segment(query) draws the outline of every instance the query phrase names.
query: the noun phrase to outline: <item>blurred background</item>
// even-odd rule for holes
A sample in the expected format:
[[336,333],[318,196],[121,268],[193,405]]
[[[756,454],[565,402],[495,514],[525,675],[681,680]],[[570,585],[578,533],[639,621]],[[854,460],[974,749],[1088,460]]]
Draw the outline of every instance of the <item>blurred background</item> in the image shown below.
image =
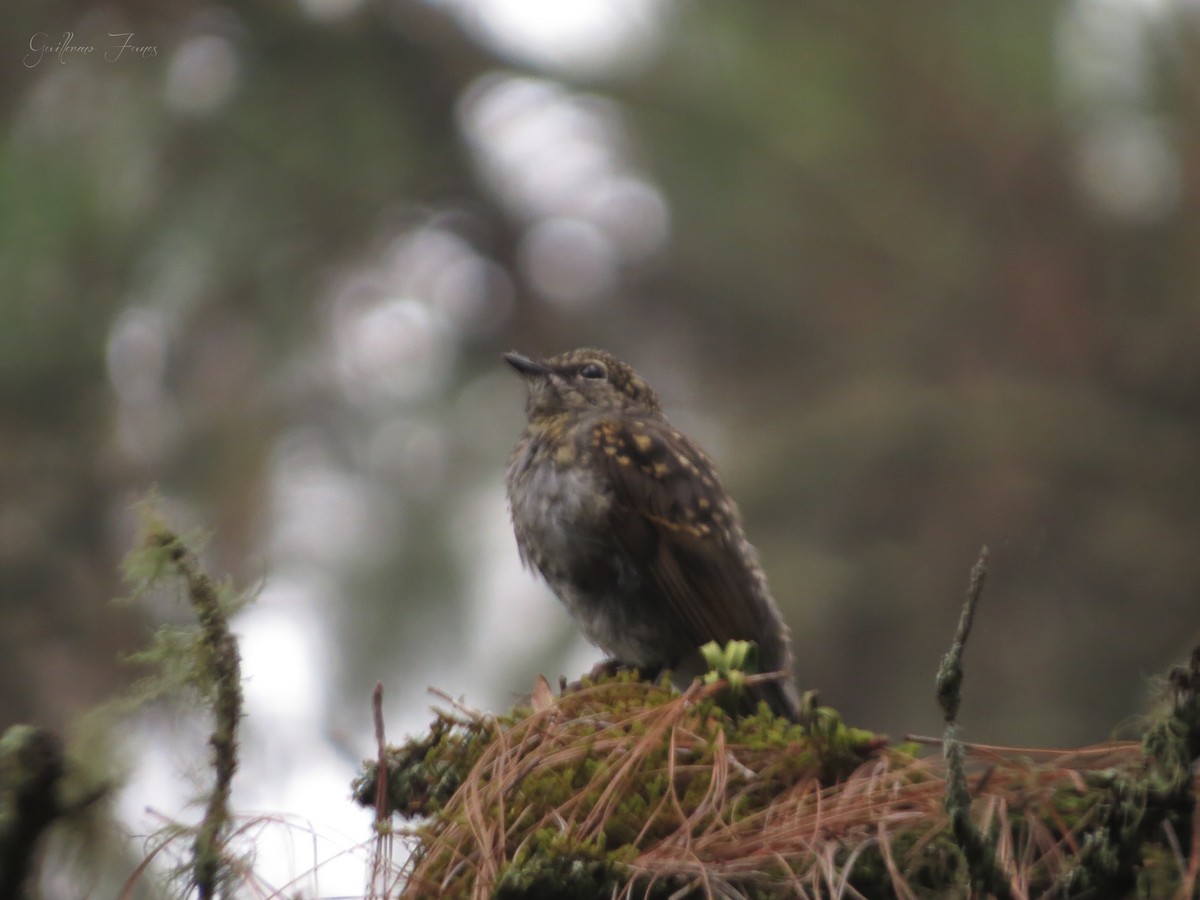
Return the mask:
[[[897,735],[940,731],[932,685],[980,545],[992,547],[992,573],[968,652],[962,720],[968,740],[1051,746],[1102,741],[1147,703],[1147,677],[1184,658],[1200,627],[1200,7],[1170,0],[848,5],[652,0],[319,0],[94,4],[19,0],[3,14],[0,99],[0,725],[25,720],[63,729],[132,677],[118,661],[159,622],[187,615],[178,603],[119,610],[120,562],[135,536],[130,502],[156,484],[173,525],[211,530],[206,563],[261,594],[239,621],[248,680],[245,762],[235,803],[337,823],[350,843],[368,838],[368,820],[345,800],[356,760],[372,753],[369,692],[382,679],[390,738],[421,729],[435,686],[482,710],[505,710],[539,674],[577,676],[597,660],[551,596],[520,568],[503,501],[502,468],[523,424],[523,388],[498,355],[600,345],[629,360],[659,392],[670,415],[717,459],[794,632],[799,679],[856,724]],[[203,733],[149,718],[131,732],[127,817],[187,800],[178,769],[204,761]]]

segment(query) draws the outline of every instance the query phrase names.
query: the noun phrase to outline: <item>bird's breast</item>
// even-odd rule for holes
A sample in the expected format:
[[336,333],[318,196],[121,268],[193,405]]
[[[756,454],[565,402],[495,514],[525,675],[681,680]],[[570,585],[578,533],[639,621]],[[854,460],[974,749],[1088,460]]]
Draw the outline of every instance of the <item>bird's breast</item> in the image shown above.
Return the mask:
[[547,447],[532,446],[511,461],[507,475],[508,496],[519,547],[526,562],[535,565],[552,583],[567,576],[597,551],[596,542],[607,530],[607,520],[612,502],[609,489],[589,467],[575,464],[575,460],[558,459],[555,452]]

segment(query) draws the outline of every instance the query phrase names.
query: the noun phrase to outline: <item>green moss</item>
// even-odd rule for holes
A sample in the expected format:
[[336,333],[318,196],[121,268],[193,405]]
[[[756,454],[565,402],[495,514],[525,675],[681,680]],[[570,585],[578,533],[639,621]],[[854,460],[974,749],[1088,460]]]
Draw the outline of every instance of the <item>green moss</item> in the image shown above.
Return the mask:
[[[395,813],[407,819],[439,813],[491,740],[485,721],[467,721],[439,712],[427,735],[409,740],[399,747],[388,747],[386,755],[387,783],[384,812],[389,815]],[[378,766],[376,760],[364,761],[363,770],[352,784],[353,797],[360,805],[375,808]]]
[[[414,883],[437,885],[440,897],[476,897],[481,886],[497,898],[610,897],[641,877],[634,894],[657,897],[688,889],[675,867],[649,877],[659,858],[710,866],[715,874],[742,852],[754,852],[754,868],[729,876],[743,897],[792,897],[796,881],[837,877],[868,898],[895,897],[898,881],[915,897],[966,896],[972,873],[946,822],[941,767],[916,760],[916,746],[888,747],[883,737],[847,725],[835,710],[809,702],[804,725],[781,719],[762,706],[754,715],[732,718],[715,687],[683,698],[665,682],[646,684],[623,672],[580,684],[538,711],[523,706],[497,718],[437,715],[428,734],[388,751],[388,808],[424,820],[415,830]],[[1090,766],[1075,759],[993,757],[967,781],[971,807],[978,838],[990,848],[1007,847],[1002,879],[1017,852],[1021,878],[1033,895],[1147,897],[1172,896],[1182,878],[1177,856],[1163,840],[1165,822],[1186,846],[1192,811],[1188,763],[1196,745],[1196,663],[1174,676],[1172,701],[1148,720],[1142,747],[1117,746]],[[831,823],[829,834],[787,831],[788,816],[816,814],[823,803],[852,813]],[[359,802],[374,806],[374,764],[369,762],[355,787]],[[886,762],[852,777],[865,761],[886,755]],[[844,799],[835,785],[853,780]]]
[[604,838],[591,842],[575,842],[555,829],[539,829],[524,843],[511,862],[501,869],[493,895],[498,900],[559,900],[609,900],[626,880],[626,873],[620,864],[632,858],[628,847],[609,852]]
[[[607,896],[626,876],[623,866],[646,848],[686,827],[698,834],[721,814],[730,823],[762,811],[781,791],[805,779],[830,781],[850,772],[885,744],[876,734],[846,727],[835,711],[821,707],[807,729],[775,716],[763,705],[756,714],[733,720],[711,696],[684,707],[673,742],[672,729],[661,725],[660,708],[681,698],[665,679],[653,685],[638,681],[635,673],[621,672],[581,684],[558,699],[551,720],[524,706],[499,717],[460,718],[439,712],[428,733],[387,751],[387,810],[409,818],[430,817],[415,833],[420,844],[417,853],[431,880],[462,860],[436,849],[441,836],[472,827],[461,802],[452,799],[469,777],[490,786],[494,778],[514,779],[502,785],[504,822],[523,824],[508,830],[495,897]],[[353,787],[358,803],[375,806],[376,763],[368,760]],[[736,746],[736,763],[728,766],[724,797],[713,797],[713,773],[718,754],[727,755]],[[511,758],[503,770],[492,769],[498,756],[520,745],[533,761],[520,763],[521,777],[514,778]],[[605,813],[586,829],[581,825],[602,802]],[[468,886],[452,880],[448,896],[469,894]],[[496,822],[501,809],[494,807],[474,812]]]
[[493,895],[498,900],[592,900],[609,900],[622,880],[611,864],[605,861],[578,858],[568,854],[539,853],[521,864],[513,863],[502,870]]
[[[891,837],[889,850],[895,865],[911,891],[918,897],[948,897],[947,889],[961,884],[965,887],[966,873],[961,854],[949,835],[941,832],[928,840],[928,835],[917,831],[902,831]],[[889,898],[896,895],[891,875],[877,842],[873,843],[856,857],[848,881],[859,893],[869,898]],[[842,862],[848,861],[849,852],[844,850]]]

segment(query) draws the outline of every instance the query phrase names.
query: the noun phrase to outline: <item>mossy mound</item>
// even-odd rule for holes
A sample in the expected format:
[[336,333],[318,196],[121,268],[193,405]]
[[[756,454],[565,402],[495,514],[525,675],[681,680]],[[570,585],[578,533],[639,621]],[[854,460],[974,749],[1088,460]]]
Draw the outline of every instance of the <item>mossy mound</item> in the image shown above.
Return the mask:
[[[871,732],[847,727],[833,710],[818,707],[804,727],[776,718],[763,708],[755,715],[732,720],[716,701],[722,685],[696,687],[684,694],[622,674],[552,695],[544,686],[532,703],[495,718],[463,711],[439,712],[428,735],[388,750],[385,812],[419,820],[409,832],[414,848],[403,873],[403,896],[539,898],[685,897],[967,897],[973,890],[1000,895],[1192,896],[1198,862],[1189,857],[1194,790],[1187,764],[1196,754],[1199,717],[1193,683],[1150,719],[1145,739],[1065,752],[967,746],[972,821],[992,847],[1004,885],[979,885],[954,839],[944,807],[945,769],[940,753],[918,758],[915,745],[895,747]],[[377,767],[372,761],[354,785],[361,804],[376,807]],[[1159,762],[1165,759],[1184,776],[1170,778]]]

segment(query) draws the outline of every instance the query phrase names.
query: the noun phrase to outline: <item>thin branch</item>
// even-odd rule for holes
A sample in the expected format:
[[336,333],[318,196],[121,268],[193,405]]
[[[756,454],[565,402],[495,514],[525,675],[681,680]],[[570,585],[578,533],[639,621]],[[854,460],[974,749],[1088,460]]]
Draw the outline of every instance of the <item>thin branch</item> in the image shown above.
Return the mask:
[[186,583],[188,596],[201,628],[199,646],[215,695],[213,704],[214,726],[209,742],[214,751],[215,783],[193,845],[193,872],[200,900],[211,900],[215,897],[220,876],[223,845],[230,822],[229,802],[233,777],[238,766],[237,749],[237,734],[242,712],[240,653],[236,639],[230,630],[216,587],[178,535],[165,529],[150,536],[151,542],[166,551],[173,567]]
[[984,545],[972,570],[968,590],[951,648],[942,660],[936,679],[937,699],[946,723],[943,751],[947,764],[947,776],[943,803],[951,823],[951,832],[966,862],[973,886],[991,893],[1002,900],[1011,896],[1009,886],[998,866],[994,847],[973,825],[970,818],[971,797],[968,788],[965,767],[965,748],[959,736],[957,716],[960,705],[963,676],[962,657],[987,574],[988,550]]

